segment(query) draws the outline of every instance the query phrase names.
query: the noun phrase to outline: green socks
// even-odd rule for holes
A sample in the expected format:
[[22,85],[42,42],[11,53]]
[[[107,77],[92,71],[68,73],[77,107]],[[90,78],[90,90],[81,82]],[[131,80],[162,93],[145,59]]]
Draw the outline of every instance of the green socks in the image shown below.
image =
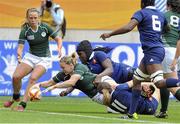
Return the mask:
[[161,101],[161,107],[160,111],[162,112],[166,112],[168,107],[169,97],[170,94],[168,90],[166,89],[168,88],[162,88],[160,89]]

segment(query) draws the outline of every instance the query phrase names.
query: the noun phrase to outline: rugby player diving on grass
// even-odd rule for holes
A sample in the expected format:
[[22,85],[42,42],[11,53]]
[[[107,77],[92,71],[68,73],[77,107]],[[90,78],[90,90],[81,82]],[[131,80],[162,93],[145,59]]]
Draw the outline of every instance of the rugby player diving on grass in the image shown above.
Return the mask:
[[[64,96],[71,92],[74,88],[81,90],[83,92],[90,98],[94,101],[100,104],[102,104],[110,107],[113,109],[122,113],[126,113],[128,110],[130,106],[131,100],[130,98],[132,94],[129,88],[132,87],[132,82],[127,84],[128,83],[122,84],[117,84],[111,77],[107,76],[102,77],[101,81],[103,85],[104,82],[108,82],[108,86],[111,88],[107,88],[102,85],[98,83],[95,83],[99,85],[97,87],[94,83],[95,77],[96,79],[96,74],[91,73],[87,66],[83,64],[76,63],[76,60],[74,55],[71,56],[66,56],[60,59],[60,65],[62,69],[62,71],[60,72],[55,76],[51,79],[47,81],[41,82],[33,86],[34,87],[43,87],[48,88],[43,91],[43,93],[47,92],[56,88],[67,88],[67,90],[59,94],[62,96]],[[156,89],[151,86],[144,86],[143,89],[142,94],[144,94],[141,99],[140,106],[144,105],[144,108],[140,107],[139,108],[138,112],[142,114],[152,114],[156,111],[159,99],[159,96],[155,97],[156,95],[152,97],[152,95]],[[101,90],[102,88],[110,90],[107,93],[105,90]],[[127,97],[123,98],[124,94]],[[110,94],[111,92],[112,96]]]

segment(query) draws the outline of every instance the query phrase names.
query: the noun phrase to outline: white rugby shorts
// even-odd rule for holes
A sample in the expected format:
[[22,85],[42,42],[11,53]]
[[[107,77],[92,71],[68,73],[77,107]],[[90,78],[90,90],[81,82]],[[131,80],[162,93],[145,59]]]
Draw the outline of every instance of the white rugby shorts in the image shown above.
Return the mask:
[[[172,71],[170,67],[170,65],[171,65],[173,60],[175,56],[176,50],[176,48],[172,47],[165,47],[165,55],[164,59],[162,63],[163,71],[165,73],[171,73]],[[173,71],[177,71],[177,66],[176,69]]]
[[25,63],[32,67],[33,68],[38,65],[39,65],[43,66],[46,70],[46,71],[50,68],[52,67],[52,62],[50,57],[39,57],[34,55],[30,53],[26,53],[21,62]]

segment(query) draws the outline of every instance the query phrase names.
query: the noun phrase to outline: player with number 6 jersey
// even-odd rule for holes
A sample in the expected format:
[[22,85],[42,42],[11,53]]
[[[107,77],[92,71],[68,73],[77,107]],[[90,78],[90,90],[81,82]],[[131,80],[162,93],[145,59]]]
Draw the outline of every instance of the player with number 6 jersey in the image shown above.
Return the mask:
[[109,33],[105,33],[100,36],[104,40],[114,35],[123,34],[129,32],[135,28],[137,25],[140,36],[140,40],[142,47],[144,55],[144,56],[141,61],[139,67],[135,70],[134,74],[133,83],[134,85],[132,89],[132,98],[130,108],[128,114],[124,117],[127,118],[131,118],[138,119],[136,112],[141,91],[141,82],[147,81],[148,80],[154,82],[154,83],[157,88],[161,88],[166,87],[168,88],[175,87],[179,86],[179,81],[178,79],[170,78],[164,79],[163,77],[163,73],[162,66],[161,64],[164,58],[165,52],[161,38],[162,33],[168,31],[167,21],[164,15],[156,9],[154,5],[155,1],[156,0],[141,0],[141,9],[134,13],[129,23],[124,26]]

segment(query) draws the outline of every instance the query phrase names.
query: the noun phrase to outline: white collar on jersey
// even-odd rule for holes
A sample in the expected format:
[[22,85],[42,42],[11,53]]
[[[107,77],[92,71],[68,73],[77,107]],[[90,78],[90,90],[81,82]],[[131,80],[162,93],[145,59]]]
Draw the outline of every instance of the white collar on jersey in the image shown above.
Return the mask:
[[90,61],[94,56],[94,52],[92,52],[89,58]]
[[31,30],[35,33],[38,31],[40,25],[39,23],[36,30],[34,30],[30,27],[32,26],[29,26]]
[[30,27],[33,32],[36,33],[38,31],[39,25],[36,30],[34,30]]
[[154,6],[148,6],[144,8],[152,9],[156,9],[156,7]]

